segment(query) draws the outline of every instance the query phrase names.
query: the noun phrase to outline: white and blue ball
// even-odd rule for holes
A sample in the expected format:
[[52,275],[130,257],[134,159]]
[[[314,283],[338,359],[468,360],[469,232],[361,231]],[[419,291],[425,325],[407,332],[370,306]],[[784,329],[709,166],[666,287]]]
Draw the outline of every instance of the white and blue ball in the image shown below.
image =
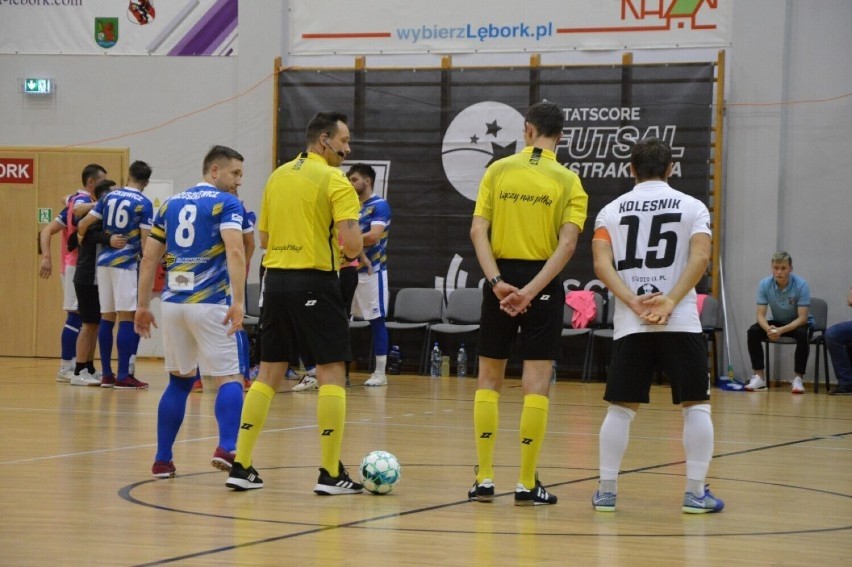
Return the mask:
[[359,471],[364,488],[370,492],[376,494],[386,494],[391,491],[401,478],[401,466],[394,455],[385,451],[373,451],[364,457],[359,467]]

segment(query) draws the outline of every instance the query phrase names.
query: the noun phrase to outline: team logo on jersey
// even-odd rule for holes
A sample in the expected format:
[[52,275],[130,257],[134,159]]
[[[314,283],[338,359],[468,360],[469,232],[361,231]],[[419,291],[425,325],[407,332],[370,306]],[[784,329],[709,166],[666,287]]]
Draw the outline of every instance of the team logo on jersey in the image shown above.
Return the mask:
[[641,286],[637,289],[637,295],[642,295],[654,293],[661,291],[657,287],[650,283],[646,283]]
[[445,175],[455,190],[468,199],[475,201],[481,179],[488,165],[501,158],[515,154],[524,147],[524,116],[508,105],[492,101],[487,101],[474,104],[461,111],[451,122],[444,135],[442,150],[442,159]]
[[168,252],[164,255],[163,260],[167,268],[171,266],[175,263],[176,259],[176,258],[175,254],[171,252]]

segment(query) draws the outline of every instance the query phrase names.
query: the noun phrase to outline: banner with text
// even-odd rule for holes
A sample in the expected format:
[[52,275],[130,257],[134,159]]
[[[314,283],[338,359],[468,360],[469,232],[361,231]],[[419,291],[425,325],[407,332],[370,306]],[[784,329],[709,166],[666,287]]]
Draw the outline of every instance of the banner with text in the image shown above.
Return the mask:
[[518,4],[486,0],[411,2],[404,0],[389,0],[370,6],[354,5],[350,0],[325,0],[320,11],[314,3],[292,2],[289,14],[289,45],[283,45],[285,52],[296,55],[349,54],[515,52],[540,52],[577,49],[590,50],[701,47],[721,47],[730,45],[732,13],[732,0],[539,0],[522,11]]
[[150,0],[0,0],[0,15],[3,31],[0,35],[0,53],[41,54],[76,54],[203,56],[228,56],[237,54],[238,0],[180,0],[172,1]]
[[326,71],[313,69],[281,72],[278,158],[279,164],[291,160],[305,147],[304,128],[311,117],[319,110],[337,110],[348,114],[352,134],[350,162],[384,163],[382,187],[392,209],[388,254],[390,288],[431,287],[447,290],[480,285],[482,275],[468,234],[480,180],[489,163],[522,150],[524,114],[531,101],[546,99],[564,107],[565,119],[562,139],[557,149],[557,161],[578,173],[589,196],[588,218],[575,254],[563,274],[568,289],[601,287],[594,275],[591,257],[591,237],[594,219],[603,206],[634,186],[629,169],[629,151],[636,140],[651,136],[664,139],[673,148],[674,168],[671,185],[707,203],[709,196],[714,64],[706,63],[632,66],[514,68],[510,69]]

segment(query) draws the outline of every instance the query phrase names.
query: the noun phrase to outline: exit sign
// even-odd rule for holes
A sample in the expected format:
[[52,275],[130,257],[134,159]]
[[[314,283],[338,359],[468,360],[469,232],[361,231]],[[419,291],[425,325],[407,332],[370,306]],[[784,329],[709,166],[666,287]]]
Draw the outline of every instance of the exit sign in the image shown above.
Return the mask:
[[53,83],[51,79],[47,78],[26,78],[24,81],[24,94],[51,94],[53,90]]

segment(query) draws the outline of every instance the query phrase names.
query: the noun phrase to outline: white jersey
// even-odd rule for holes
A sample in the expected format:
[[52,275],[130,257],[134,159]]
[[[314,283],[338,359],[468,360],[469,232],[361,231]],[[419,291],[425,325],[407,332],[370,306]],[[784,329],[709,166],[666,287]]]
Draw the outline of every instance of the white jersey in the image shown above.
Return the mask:
[[[601,210],[595,221],[595,239],[601,230],[605,230],[611,242],[616,269],[623,282],[638,295],[659,291],[667,294],[687,267],[690,239],[696,233],[711,234],[709,211],[702,202],[671,187],[663,181],[648,181],[636,185],[633,190],[619,197]],[[670,316],[667,325],[647,325],[616,297],[614,319],[614,340],[636,332],[702,332],[696,301],[696,294],[693,288],[678,304]]]

